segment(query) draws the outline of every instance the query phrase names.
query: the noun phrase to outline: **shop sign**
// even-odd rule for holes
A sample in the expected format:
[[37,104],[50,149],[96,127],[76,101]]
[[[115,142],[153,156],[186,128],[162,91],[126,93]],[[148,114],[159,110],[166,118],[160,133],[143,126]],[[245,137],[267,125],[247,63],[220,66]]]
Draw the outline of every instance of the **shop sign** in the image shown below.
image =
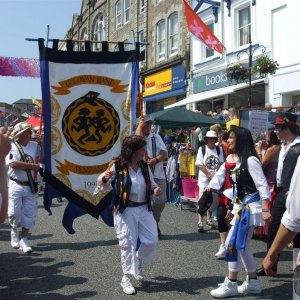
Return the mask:
[[182,65],[178,65],[178,66],[173,67],[145,77],[144,90],[144,97],[145,97],[165,92],[180,88],[184,86],[185,86],[185,71]]
[[193,93],[198,93],[221,88],[226,87],[233,84],[231,82],[227,77],[227,69],[225,69],[218,72],[215,72],[203,75],[196,77],[193,78]]

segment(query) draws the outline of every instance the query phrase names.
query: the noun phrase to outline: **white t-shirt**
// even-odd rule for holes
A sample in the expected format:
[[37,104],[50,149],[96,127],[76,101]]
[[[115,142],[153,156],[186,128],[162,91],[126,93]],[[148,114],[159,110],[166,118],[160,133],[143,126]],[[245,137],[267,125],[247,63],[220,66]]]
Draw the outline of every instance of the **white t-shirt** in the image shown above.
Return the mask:
[[[155,158],[159,153],[162,150],[167,152],[166,146],[165,145],[160,135],[154,133],[150,133],[146,139],[147,143],[147,154],[149,158]],[[154,173],[153,171],[153,177],[156,179],[165,179],[165,173],[163,167],[163,162],[160,162],[155,165]],[[155,139],[155,143],[156,153],[153,153],[152,137],[156,138]]]
[[289,190],[288,195],[286,201],[286,208],[287,208],[282,218],[281,223],[288,229],[294,232],[300,232],[300,200],[299,202],[300,196],[300,187],[299,189],[300,183],[300,157],[299,155],[297,162],[291,181]]
[[[27,145],[25,146],[20,146],[22,147],[26,157],[27,162],[30,163],[37,163],[39,158],[39,148],[38,144],[34,141],[29,141]],[[28,181],[28,177],[26,171],[27,170],[16,169],[9,167],[8,172],[8,176],[16,179],[20,181]],[[14,143],[11,144],[11,149],[7,156],[6,157],[6,164],[7,166],[11,163],[15,161],[22,161],[20,154],[18,149]],[[34,179],[35,174],[32,170],[32,175]]]
[[[220,146],[220,151],[219,156],[216,147],[213,149],[209,148],[205,145],[206,148],[204,157],[203,158],[202,147],[199,147],[197,155],[195,164],[199,166],[204,165],[210,174],[214,175],[218,169],[219,165],[224,162],[224,157],[223,152],[221,147]],[[210,179],[199,169],[198,178],[198,186],[203,189],[204,188],[209,184]]]

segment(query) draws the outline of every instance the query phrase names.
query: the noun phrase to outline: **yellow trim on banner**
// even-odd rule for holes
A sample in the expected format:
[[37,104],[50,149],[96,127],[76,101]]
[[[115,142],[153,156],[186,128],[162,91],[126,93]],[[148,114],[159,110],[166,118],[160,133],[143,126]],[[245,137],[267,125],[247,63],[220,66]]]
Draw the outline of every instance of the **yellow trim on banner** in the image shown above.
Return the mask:
[[102,173],[107,169],[108,163],[102,164],[104,165],[92,166],[86,166],[78,165],[67,160],[64,161],[64,163],[61,162],[56,159],[54,160],[60,165],[56,167],[61,173],[65,175],[69,175],[69,171],[70,172],[77,174],[86,175],[91,175],[98,174]]
[[130,85],[128,84],[124,85],[120,85],[121,81],[121,80],[117,79],[109,78],[111,77],[92,75],[78,75],[80,76],[75,76],[69,79],[58,82],[60,86],[56,86],[52,85],[51,87],[55,90],[54,94],[59,95],[66,95],[70,93],[70,88],[84,84],[95,84],[108,86],[112,87],[111,92],[117,93],[121,93],[126,92],[126,88]]

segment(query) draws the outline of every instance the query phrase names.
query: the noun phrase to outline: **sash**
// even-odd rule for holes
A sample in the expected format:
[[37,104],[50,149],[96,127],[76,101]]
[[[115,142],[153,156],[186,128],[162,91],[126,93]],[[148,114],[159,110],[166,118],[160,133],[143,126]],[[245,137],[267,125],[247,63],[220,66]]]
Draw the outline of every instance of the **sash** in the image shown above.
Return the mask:
[[245,197],[237,213],[235,222],[233,232],[230,239],[227,250],[224,260],[228,262],[231,261],[237,261],[237,250],[241,251],[245,250],[245,247],[249,229],[250,223],[250,209],[249,204],[260,200],[260,196],[258,192],[252,194],[245,196]]
[[[35,183],[35,182],[32,175],[31,170],[25,170],[27,174],[28,179],[30,186],[31,192],[33,193],[37,193],[38,189],[37,188],[37,183]],[[18,142],[14,141],[14,143],[16,146],[20,154],[21,158],[22,161],[28,163],[27,159],[26,161],[26,156],[23,149]]]
[[[155,136],[154,135],[151,137],[152,147],[152,157],[155,158],[156,156],[157,147],[156,146]],[[151,170],[154,176],[155,166],[151,166]]]

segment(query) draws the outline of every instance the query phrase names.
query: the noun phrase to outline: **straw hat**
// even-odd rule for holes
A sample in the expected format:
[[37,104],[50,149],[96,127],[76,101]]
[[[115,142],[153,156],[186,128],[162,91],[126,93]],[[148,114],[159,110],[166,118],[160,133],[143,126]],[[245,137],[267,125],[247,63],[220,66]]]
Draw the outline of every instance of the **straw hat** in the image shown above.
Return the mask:
[[17,137],[24,132],[28,130],[33,130],[33,127],[29,124],[25,122],[20,122],[18,123],[14,126],[13,130],[10,135],[12,138],[16,138]]

